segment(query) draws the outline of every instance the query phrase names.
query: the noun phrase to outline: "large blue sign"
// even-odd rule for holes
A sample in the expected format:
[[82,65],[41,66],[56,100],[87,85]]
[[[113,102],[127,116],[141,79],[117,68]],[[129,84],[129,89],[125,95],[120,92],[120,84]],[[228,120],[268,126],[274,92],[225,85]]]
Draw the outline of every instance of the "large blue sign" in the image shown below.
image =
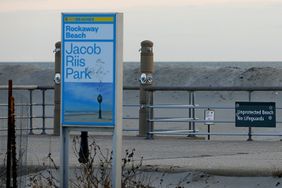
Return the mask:
[[62,16],[62,83],[62,107],[61,122],[63,126],[115,126],[115,72],[116,50],[116,14],[72,14],[64,13]]

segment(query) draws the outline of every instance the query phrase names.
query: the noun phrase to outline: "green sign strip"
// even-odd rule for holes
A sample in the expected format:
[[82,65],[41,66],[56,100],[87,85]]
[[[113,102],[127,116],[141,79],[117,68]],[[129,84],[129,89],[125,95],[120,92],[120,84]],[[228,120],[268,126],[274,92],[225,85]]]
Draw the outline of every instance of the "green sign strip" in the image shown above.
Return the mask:
[[77,22],[81,23],[85,22],[89,23],[87,22],[106,22],[113,23],[114,21],[114,17],[112,16],[83,16],[79,17],[71,16],[67,16],[64,18],[64,22]]

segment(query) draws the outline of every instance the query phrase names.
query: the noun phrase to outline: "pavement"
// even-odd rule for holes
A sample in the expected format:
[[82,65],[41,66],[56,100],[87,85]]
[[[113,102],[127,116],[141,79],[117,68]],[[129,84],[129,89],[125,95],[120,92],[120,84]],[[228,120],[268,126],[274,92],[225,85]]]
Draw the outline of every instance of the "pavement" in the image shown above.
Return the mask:
[[[221,141],[210,141],[197,139],[195,140],[183,136],[179,137],[166,137],[162,136],[156,137],[152,140],[147,140],[142,137],[132,136],[123,136],[123,151],[135,149],[134,157],[138,162],[143,156],[143,166],[144,170],[151,170],[157,168],[161,171],[170,171],[172,168],[175,172],[198,171],[206,172],[214,175],[235,176],[270,176],[282,172],[282,141]],[[28,139],[28,165],[33,166],[39,166],[46,162],[47,155],[50,153],[55,163],[58,165],[60,164],[60,139],[58,136],[42,135],[31,135]],[[112,135],[91,135],[89,140],[94,140],[98,144],[104,153],[110,152],[112,145]],[[76,135],[72,135],[70,139],[70,152],[69,154],[70,166],[74,166],[79,164],[72,148],[75,145],[71,142]]]

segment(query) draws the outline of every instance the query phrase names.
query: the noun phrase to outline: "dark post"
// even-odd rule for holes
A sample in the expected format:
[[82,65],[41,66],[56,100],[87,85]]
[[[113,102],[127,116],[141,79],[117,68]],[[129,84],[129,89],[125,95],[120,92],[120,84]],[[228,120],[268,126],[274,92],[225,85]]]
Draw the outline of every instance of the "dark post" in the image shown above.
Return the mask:
[[[253,141],[252,138],[252,128],[250,125],[248,128],[248,137],[247,141]],[[251,102],[251,92],[253,91],[249,91],[248,94],[249,102]]]
[[10,102],[12,95],[12,82],[13,81],[9,80],[8,85],[8,129],[7,146],[7,159],[6,176],[6,188],[10,188],[11,186],[11,139],[12,133],[11,120],[12,122],[11,113],[11,102]]
[[29,134],[32,135],[33,133],[33,103],[32,105],[33,101],[33,93],[32,95],[33,91],[31,88],[29,91],[29,109],[30,113],[29,116],[30,126],[30,130]]
[[12,129],[11,144],[12,160],[12,173],[13,183],[13,187],[17,187],[17,168],[16,151],[16,138],[15,121],[15,105],[14,98],[12,95],[10,99],[11,107],[11,125]]
[[140,81],[140,97],[139,104],[140,102],[139,117],[139,136],[146,136],[149,131],[148,128],[150,126],[146,125],[148,124],[147,111],[147,106],[149,99],[148,92],[145,91],[145,88],[151,85],[153,80],[152,75],[154,71],[153,50],[153,42],[149,41],[150,40],[146,40],[141,42],[141,55],[140,74],[141,72]]
[[[192,98],[191,91],[189,91],[189,105],[192,105]],[[191,118],[192,116],[192,110],[190,107],[188,110],[188,118]],[[189,129],[188,127],[189,131],[192,130],[192,123],[193,122],[189,121]]]
[[14,98],[12,95],[12,80],[9,80],[8,89],[8,123],[7,152],[7,160],[6,179],[6,187],[9,188],[11,187],[11,167],[12,169],[13,187],[17,187],[17,169],[16,150],[16,145],[15,126],[15,109]]
[[54,110],[54,130],[53,134],[58,136],[59,134],[60,136],[60,100],[61,86],[60,82],[61,80],[60,76],[61,72],[61,43],[60,41],[55,44],[55,66],[54,89],[54,105],[55,103]]
[[208,124],[208,140],[210,140],[210,124]]
[[87,163],[88,161],[89,152],[88,145],[88,132],[84,131],[82,131],[81,134],[81,142],[80,146],[79,157],[78,161],[81,163]]
[[45,91],[47,90],[43,89],[42,92],[42,133],[40,134],[45,135],[46,134],[46,130],[45,123],[46,118],[45,107],[46,107],[45,100]]

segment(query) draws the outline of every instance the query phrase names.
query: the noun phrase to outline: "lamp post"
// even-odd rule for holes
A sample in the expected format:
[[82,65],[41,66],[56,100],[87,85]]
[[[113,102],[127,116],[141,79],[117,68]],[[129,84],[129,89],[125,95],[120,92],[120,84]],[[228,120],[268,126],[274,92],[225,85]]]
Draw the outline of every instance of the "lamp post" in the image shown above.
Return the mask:
[[97,98],[97,100],[99,104],[99,117],[97,118],[102,119],[102,114],[101,105],[103,98],[101,94],[99,94]]

